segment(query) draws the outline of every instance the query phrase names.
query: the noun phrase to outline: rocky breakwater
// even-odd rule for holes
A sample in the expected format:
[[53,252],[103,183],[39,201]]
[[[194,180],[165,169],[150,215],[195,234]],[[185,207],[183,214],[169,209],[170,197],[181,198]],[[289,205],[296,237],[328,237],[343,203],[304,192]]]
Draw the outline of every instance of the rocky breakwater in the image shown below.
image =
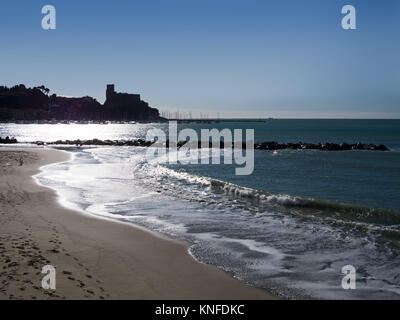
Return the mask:
[[[259,150],[271,150],[271,151],[287,149],[300,150],[310,150],[333,151],[363,150],[378,151],[391,151],[384,144],[379,144],[381,145],[357,143],[352,144],[344,143],[339,144],[333,143],[305,143],[301,142],[295,143],[279,143],[272,141],[267,142],[254,143],[254,149]],[[40,145],[63,145],[86,146],[130,146],[149,147],[153,145],[155,141],[147,141],[143,139],[127,140],[101,140],[97,139],[83,140],[71,140],[48,142],[36,141],[35,144]],[[189,141],[191,148],[201,148],[203,144],[208,147],[212,147],[212,142],[205,143],[199,142],[194,143]],[[186,141],[181,141],[177,143],[177,147],[179,148],[186,144]],[[226,142],[222,141],[220,143],[220,148],[224,148]],[[169,148],[169,141],[166,141],[165,146]],[[242,143],[242,147],[246,148],[246,143]]]
[[383,151],[389,151],[389,148],[382,144],[378,145],[372,144],[364,144],[359,142],[353,144],[343,143],[339,144],[333,143],[316,143],[318,144],[300,142],[296,143],[286,143],[280,144],[276,142],[272,141],[270,142],[264,142],[255,144],[254,148],[258,150],[271,150],[292,149],[299,150],[306,149],[328,151],[337,151],[360,150]]
[[0,144],[14,144],[18,143],[17,139],[13,138],[11,138],[8,136],[3,139],[4,138],[0,137]]

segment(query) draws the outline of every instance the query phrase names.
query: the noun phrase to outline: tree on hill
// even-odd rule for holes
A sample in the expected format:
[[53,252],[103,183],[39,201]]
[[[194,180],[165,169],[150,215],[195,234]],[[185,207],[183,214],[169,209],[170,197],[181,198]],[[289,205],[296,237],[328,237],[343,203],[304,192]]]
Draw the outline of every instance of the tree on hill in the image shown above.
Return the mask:
[[47,88],[43,85],[36,87],[33,88],[38,89],[41,91],[45,94],[48,95],[50,91],[51,90]]

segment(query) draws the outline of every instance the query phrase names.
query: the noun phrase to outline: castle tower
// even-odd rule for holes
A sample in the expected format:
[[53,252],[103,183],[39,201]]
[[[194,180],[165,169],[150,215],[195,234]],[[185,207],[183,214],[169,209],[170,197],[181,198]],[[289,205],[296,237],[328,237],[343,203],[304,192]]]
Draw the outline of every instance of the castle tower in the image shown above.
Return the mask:
[[114,84],[107,84],[106,95],[106,99],[108,100],[112,98],[112,97],[115,93],[115,88]]

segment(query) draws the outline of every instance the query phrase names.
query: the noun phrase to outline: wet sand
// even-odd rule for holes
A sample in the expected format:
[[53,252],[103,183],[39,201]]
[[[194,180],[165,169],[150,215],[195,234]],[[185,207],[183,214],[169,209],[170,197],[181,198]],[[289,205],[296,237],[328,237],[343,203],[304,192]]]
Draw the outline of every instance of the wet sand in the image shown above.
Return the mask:
[[[220,269],[197,262],[188,254],[188,243],[173,240],[131,225],[102,219],[65,208],[60,205],[55,191],[38,185],[32,176],[38,173],[41,166],[70,159],[68,153],[49,149],[22,149],[0,148],[0,299],[274,299],[274,297],[263,290],[248,286],[232,277]],[[46,290],[42,288],[41,281],[44,276],[41,272],[44,265],[53,265],[56,269],[56,290]]]

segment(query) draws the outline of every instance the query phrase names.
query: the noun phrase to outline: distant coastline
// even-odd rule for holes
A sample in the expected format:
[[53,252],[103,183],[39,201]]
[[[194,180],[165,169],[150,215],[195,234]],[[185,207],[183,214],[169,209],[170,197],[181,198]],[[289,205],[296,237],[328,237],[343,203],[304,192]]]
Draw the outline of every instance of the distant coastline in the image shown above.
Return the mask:
[[58,96],[55,94],[49,95],[51,90],[42,85],[37,87],[29,88],[21,84],[10,88],[4,86],[0,86],[0,122],[20,121],[31,123],[56,123],[62,121],[76,121],[85,123],[91,121],[98,123],[102,123],[106,121],[166,121],[160,115],[158,109],[150,107],[148,103],[142,100],[139,94],[120,93],[116,92],[113,84],[107,85],[106,100],[104,104],[100,104],[97,100],[89,96],[79,98]]

